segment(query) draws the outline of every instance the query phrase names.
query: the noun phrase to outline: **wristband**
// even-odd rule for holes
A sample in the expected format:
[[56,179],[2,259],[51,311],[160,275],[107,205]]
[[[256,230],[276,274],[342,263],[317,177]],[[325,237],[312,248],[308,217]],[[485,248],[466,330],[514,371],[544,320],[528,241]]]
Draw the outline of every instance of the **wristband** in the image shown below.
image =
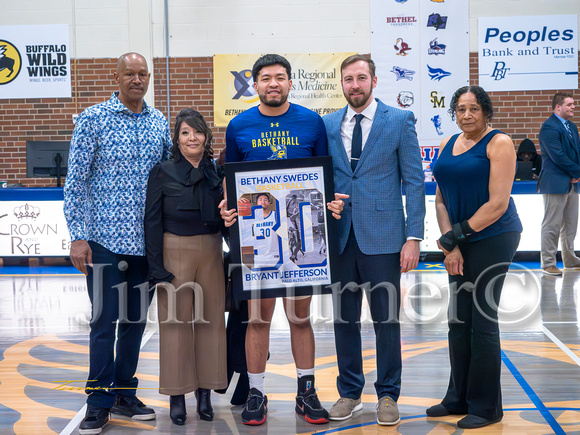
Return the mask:
[[468,239],[476,233],[469,225],[467,220],[462,221],[464,222],[453,224],[452,229],[453,233],[458,243],[462,243]]
[[439,240],[440,245],[447,251],[451,251],[452,250],[457,246],[458,242],[458,241],[453,231],[450,231],[440,237]]
[[454,224],[452,227],[452,230],[441,236],[439,240],[440,245],[447,251],[451,251],[459,244],[460,244],[468,239],[476,233],[469,225],[467,220],[462,221],[464,222]]

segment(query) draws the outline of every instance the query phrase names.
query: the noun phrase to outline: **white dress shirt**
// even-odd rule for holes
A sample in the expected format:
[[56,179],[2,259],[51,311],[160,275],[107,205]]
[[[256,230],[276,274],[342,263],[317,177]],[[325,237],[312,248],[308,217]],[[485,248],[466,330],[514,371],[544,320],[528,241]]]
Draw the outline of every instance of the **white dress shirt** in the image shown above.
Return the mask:
[[[348,159],[351,160],[352,136],[356,121],[355,117],[358,113],[349,105],[341,124],[341,135],[343,143]],[[377,101],[373,99],[370,105],[361,112],[365,117],[361,120],[362,140],[362,147],[361,152],[364,147],[370,132],[374,118],[378,105]]]

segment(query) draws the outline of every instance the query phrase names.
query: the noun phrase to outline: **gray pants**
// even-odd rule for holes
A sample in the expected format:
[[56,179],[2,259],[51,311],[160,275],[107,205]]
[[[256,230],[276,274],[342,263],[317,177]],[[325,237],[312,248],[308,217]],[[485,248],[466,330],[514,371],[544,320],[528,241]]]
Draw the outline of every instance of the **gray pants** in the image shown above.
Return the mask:
[[578,194],[572,189],[568,194],[543,194],[544,210],[544,215],[541,232],[541,258],[542,268],[546,268],[552,266],[556,266],[556,256],[558,248],[558,239],[560,239],[563,263],[565,268],[580,267],[580,259],[574,254],[574,240],[576,236],[578,222],[579,200]]

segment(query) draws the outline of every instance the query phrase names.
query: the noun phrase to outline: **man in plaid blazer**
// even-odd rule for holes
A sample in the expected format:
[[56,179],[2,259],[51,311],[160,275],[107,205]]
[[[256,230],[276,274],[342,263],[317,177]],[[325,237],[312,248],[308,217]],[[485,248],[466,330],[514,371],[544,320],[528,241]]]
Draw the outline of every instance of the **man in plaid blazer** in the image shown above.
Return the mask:
[[[377,421],[383,425],[394,425],[400,421],[397,405],[401,380],[401,351],[399,319],[401,274],[415,268],[419,259],[419,242],[423,239],[425,210],[425,192],[420,151],[415,130],[413,113],[388,106],[373,98],[373,90],[377,83],[374,61],[364,56],[354,55],[344,60],[341,66],[341,83],[348,106],[323,118],[327,132],[329,154],[333,157],[335,191],[348,195],[338,224],[339,252],[333,254],[333,282],[341,284],[334,287],[334,328],[339,372],[337,386],[340,397],[330,412],[330,420],[346,420],[356,411],[362,409],[361,396],[365,380],[361,352],[360,317],[363,288],[367,295],[376,333],[377,376],[375,387],[378,398]],[[402,188],[406,196],[406,206],[403,207]]]

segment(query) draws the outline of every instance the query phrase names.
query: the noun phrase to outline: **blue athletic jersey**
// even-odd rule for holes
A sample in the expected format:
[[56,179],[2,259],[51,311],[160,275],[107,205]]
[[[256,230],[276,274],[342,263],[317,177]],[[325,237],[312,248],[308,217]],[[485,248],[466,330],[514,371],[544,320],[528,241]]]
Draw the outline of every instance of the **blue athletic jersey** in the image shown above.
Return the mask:
[[291,103],[287,112],[278,116],[266,116],[261,113],[257,106],[253,107],[238,115],[230,121],[226,133],[226,162],[256,161],[261,160],[289,159],[328,155],[326,132],[322,118],[316,113],[302,106]]

